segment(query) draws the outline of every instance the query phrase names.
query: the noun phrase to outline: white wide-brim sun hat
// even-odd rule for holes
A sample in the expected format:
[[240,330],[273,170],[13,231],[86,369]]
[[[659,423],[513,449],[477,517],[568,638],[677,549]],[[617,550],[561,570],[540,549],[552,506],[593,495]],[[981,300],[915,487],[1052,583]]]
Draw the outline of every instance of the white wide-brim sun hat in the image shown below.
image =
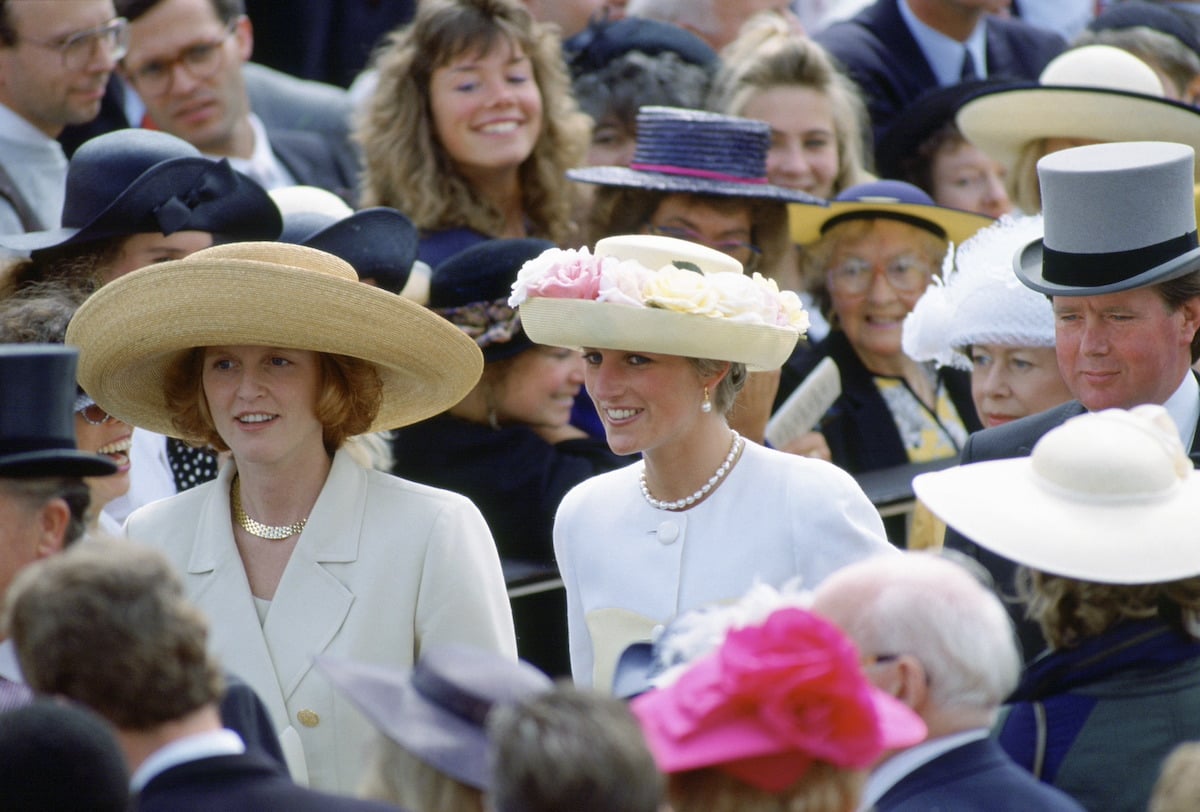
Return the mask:
[[401,427],[439,414],[460,401],[477,383],[483,368],[482,354],[473,341],[449,322],[398,295],[361,283],[350,264],[319,250],[290,244],[245,242],[222,245],[199,251],[181,260],[165,262],[134,271],[100,288],[79,308],[68,326],[65,343],[80,347],[78,382],[105,411],[135,426],[171,436],[181,436],[165,400],[164,385],[168,371],[195,347],[249,345],[306,350],[358,358],[374,364],[382,383],[382,402],[369,432]]
[[[650,300],[649,304],[624,300],[598,301],[595,296],[531,295],[527,298],[515,296],[509,301],[518,306],[522,325],[533,342],[554,346],[643,352],[742,363],[751,371],[776,370],[786,361],[806,327],[807,319],[795,294],[781,292],[766,280],[745,278],[741,264],[725,254],[698,243],[652,235],[625,235],[599,240],[592,255],[580,252],[584,263],[609,259],[636,265],[642,280],[680,268],[725,282],[746,282],[720,288],[726,292],[735,287],[742,298],[725,309],[725,315],[703,314],[686,310],[694,290],[680,291],[684,309],[672,309]],[[765,302],[770,310],[782,299],[796,299],[791,305],[802,318],[802,326],[784,325],[758,318],[756,312]],[[524,268],[513,291],[524,287],[531,274]],[[715,291],[699,292],[712,303]],[[567,255],[566,264],[578,262],[579,258]],[[556,249],[546,255],[565,255]],[[532,270],[538,259],[525,266]]]
[[1127,411],[1114,409],[1080,415],[1050,431],[1035,445],[1031,457],[980,462],[917,476],[912,482],[917,498],[945,523],[978,544],[1002,556],[1039,571],[1095,583],[1128,584],[1162,583],[1200,575],[1200,479],[1183,450],[1176,427],[1163,407],[1149,404]]
[[956,123],[967,140],[1012,172],[1025,145],[1042,138],[1070,138],[1101,142],[1156,140],[1178,142],[1200,150],[1200,109],[1164,98],[1162,82],[1148,65],[1126,51],[1108,45],[1089,45],[1066,51],[1047,64],[1037,82],[984,91],[964,104],[957,114]]

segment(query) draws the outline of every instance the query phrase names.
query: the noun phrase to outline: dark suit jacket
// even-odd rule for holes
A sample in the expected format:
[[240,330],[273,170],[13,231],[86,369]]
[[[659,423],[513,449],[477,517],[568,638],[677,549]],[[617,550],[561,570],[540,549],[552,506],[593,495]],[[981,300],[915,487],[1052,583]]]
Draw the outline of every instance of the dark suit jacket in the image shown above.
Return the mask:
[[1042,783],[1018,765],[991,739],[983,739],[951,750],[914,770],[889,789],[874,806],[875,812],[927,812],[931,810],[954,810],[958,812],[1080,812],[1084,809],[1074,799],[1053,787]]
[[267,135],[274,154],[295,179],[298,184],[318,187],[335,193],[353,207],[357,198],[355,173],[353,169],[342,161],[326,139],[315,133],[267,126]]
[[132,812],[294,812],[395,812],[397,807],[386,804],[325,794],[295,785],[277,766],[260,756],[248,752],[244,754],[204,758],[173,767],[154,777],[137,795],[131,808]]
[[[960,458],[960,464],[1029,456],[1034,446],[1041,437],[1067,420],[1086,412],[1079,400],[1070,402],[998,427],[988,429],[971,435],[964,446]],[[977,560],[988,570],[1016,626],[1026,662],[1030,660],[1045,648],[1045,642],[1038,625],[1023,617],[1023,605],[1016,600],[1015,578],[1017,567],[1016,563],[980,546],[948,526],[945,537],[945,546],[960,551]],[[1194,464],[1200,465],[1200,425],[1198,427],[1190,454]]]
[[[900,13],[897,0],[877,0],[850,19],[835,23],[813,37],[838,60],[861,89],[871,117],[876,142],[905,107],[926,91],[937,87],[937,81],[929,64]],[[1058,35],[1017,20],[988,17],[986,43],[987,73],[988,77],[1036,80],[1047,63],[1065,48],[1065,42]]]

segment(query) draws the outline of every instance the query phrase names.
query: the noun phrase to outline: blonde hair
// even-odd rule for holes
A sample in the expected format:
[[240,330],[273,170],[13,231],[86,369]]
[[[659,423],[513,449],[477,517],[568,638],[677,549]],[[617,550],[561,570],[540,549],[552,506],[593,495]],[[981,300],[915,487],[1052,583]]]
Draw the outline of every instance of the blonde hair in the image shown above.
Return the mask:
[[370,764],[357,794],[362,798],[385,801],[415,812],[484,812],[481,790],[463,784],[426,763],[392,740],[380,734],[370,759]]
[[723,66],[714,81],[709,103],[711,109],[738,117],[756,95],[778,87],[804,87],[824,95],[830,100],[838,155],[838,171],[832,188],[835,194],[851,186],[874,179],[867,169],[869,151],[865,150],[865,134],[869,132],[866,106],[854,83],[836,68],[830,55],[815,41],[792,34],[786,23],[778,14],[768,12],[755,15],[743,28],[738,38],[725,49]]
[[364,152],[363,206],[390,206],[405,212],[423,232],[468,227],[493,237],[502,234],[504,215],[475,192],[437,138],[430,109],[429,86],[432,73],[462,54],[474,51],[486,53],[499,42],[509,41],[528,55],[543,104],[542,130],[532,152],[519,168],[523,212],[532,224],[531,233],[562,244],[571,238],[571,190],[563,174],[583,159],[590,131],[589,119],[579,111],[570,91],[559,40],[551,28],[535,22],[525,8],[512,0],[421,0],[414,23],[390,34],[374,57],[379,82],[356,126],[356,137]]
[[1007,189],[1010,199],[1019,210],[1030,215],[1042,212],[1042,201],[1037,170],[1037,162],[1047,154],[1046,147],[1046,138],[1031,140],[1022,147],[1012,169],[1008,174],[1006,180]]
[[806,772],[789,788],[777,793],[768,792],[743,782],[716,768],[705,768],[668,775],[668,793],[672,810],[680,812],[849,812],[857,807],[865,779],[865,772],[839,768],[821,761],[814,761]]

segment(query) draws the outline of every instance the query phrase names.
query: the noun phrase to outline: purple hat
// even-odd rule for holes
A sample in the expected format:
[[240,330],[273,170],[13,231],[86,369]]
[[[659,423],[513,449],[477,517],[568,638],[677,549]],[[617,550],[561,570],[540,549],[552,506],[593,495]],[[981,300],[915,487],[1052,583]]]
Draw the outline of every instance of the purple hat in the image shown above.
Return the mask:
[[651,191],[759,199],[824,206],[823,200],[803,192],[769,184],[766,175],[766,157],[770,142],[770,127],[764,122],[690,109],[646,105],[638,112],[635,156],[629,167],[610,166],[588,167],[567,170],[567,178],[607,186],[645,189]]
[[494,706],[510,703],[553,688],[550,679],[530,664],[505,658],[494,652],[461,645],[442,645],[425,650],[413,669],[409,671],[321,656],[315,661],[335,685],[384,735],[430,766],[464,784],[483,790],[488,788],[486,718]]

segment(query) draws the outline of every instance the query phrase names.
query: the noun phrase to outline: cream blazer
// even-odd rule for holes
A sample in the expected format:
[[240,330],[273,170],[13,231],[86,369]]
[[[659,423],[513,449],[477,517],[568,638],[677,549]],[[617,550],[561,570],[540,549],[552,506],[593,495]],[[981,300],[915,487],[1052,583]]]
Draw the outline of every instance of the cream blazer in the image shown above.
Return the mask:
[[166,551],[185,581],[187,594],[210,619],[210,647],[224,667],[250,684],[266,704],[286,749],[299,735],[304,764],[311,787],[350,794],[359,782],[374,729],[312,664],[318,653],[397,668],[409,668],[425,645],[450,642],[472,644],[516,658],[513,622],[497,551],[482,515],[466,497],[361,467],[339,450],[261,626],[233,535],[228,493],[235,466],[228,463],[215,481],[136,510],[125,523],[126,536]]

